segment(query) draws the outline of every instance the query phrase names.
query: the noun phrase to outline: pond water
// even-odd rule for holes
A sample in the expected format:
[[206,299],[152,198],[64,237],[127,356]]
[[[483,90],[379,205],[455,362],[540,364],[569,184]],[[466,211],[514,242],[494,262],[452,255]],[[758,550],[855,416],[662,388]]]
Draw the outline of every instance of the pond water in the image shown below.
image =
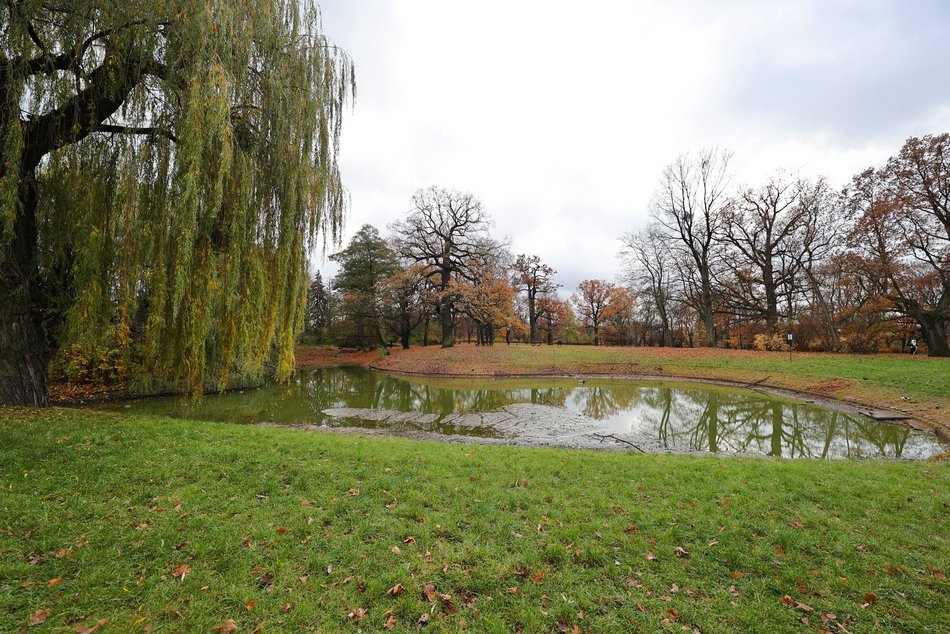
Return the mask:
[[[151,398],[103,406],[116,411],[240,423],[310,424],[331,426],[396,427],[448,434],[498,436],[498,431],[489,426],[455,424],[468,413],[491,412],[522,403],[551,407],[595,423],[602,434],[614,434],[648,445],[652,450],[755,454],[787,457],[848,458],[880,457],[923,458],[947,450],[934,435],[902,425],[878,421],[862,415],[844,413],[809,403],[750,390],[708,384],[635,381],[614,379],[590,380],[541,378],[525,379],[455,379],[398,377],[356,368],[336,368],[301,372],[290,384],[208,396],[196,403],[176,397]],[[325,409],[349,408],[414,412],[433,416],[400,417],[397,422],[325,415]]]

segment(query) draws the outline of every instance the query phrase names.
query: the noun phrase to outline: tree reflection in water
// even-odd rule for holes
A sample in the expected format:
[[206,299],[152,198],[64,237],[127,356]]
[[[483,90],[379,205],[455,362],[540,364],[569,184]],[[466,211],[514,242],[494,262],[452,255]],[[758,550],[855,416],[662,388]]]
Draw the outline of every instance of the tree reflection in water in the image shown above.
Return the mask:
[[514,403],[529,403],[564,408],[602,422],[606,429],[638,437],[667,449],[731,453],[743,453],[787,457],[924,457],[940,449],[935,440],[906,426],[891,424],[753,391],[709,385],[652,383],[612,380],[581,382],[567,379],[463,379],[399,378],[355,368],[338,368],[304,372],[288,385],[208,396],[197,403],[175,398],[143,399],[122,410],[137,413],[160,413],[179,417],[242,422],[349,424],[323,415],[327,408],[368,408],[440,414],[440,419],[451,414],[492,411]]

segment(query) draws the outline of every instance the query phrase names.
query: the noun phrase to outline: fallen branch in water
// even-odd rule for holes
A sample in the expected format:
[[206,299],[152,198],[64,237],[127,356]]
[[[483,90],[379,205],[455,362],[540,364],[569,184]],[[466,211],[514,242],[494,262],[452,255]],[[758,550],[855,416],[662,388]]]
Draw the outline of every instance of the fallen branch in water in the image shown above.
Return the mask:
[[619,443],[623,443],[632,447],[643,453],[648,453],[640,447],[633,443],[624,439],[619,438],[616,436],[608,434],[604,435],[594,433],[593,436],[599,439],[601,443],[607,439],[611,439]]

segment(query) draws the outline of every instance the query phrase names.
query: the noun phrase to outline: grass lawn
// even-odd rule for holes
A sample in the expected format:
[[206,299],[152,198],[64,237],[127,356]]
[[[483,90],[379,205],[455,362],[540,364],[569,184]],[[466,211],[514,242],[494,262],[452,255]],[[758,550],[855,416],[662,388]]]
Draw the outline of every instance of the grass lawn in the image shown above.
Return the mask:
[[[763,385],[809,392],[833,398],[899,409],[930,423],[950,429],[950,359],[890,354],[864,355],[820,353],[793,353],[790,363],[787,353],[740,350],[615,347],[505,345],[501,343],[489,348],[463,344],[449,350],[434,346],[396,350],[388,357],[378,358],[370,365],[381,370],[392,371],[471,375],[554,374],[630,374],[729,380],[741,382],[764,381]],[[308,354],[305,350],[300,356],[306,365]]]
[[633,632],[676,631],[727,632],[748,631],[947,632],[950,616],[950,463],[830,462],[659,456],[459,445],[80,412],[0,408],[0,632],[15,632],[39,620],[30,631],[77,631],[100,623],[102,632],[230,632],[275,631],[412,631]]

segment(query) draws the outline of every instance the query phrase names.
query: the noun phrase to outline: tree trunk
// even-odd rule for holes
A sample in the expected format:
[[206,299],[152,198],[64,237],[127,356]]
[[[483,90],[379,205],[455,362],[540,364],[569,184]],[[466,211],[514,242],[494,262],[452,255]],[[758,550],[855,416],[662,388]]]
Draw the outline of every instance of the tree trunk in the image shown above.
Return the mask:
[[43,329],[36,261],[36,218],[37,194],[35,180],[31,173],[21,177],[18,197],[20,208],[15,221],[13,238],[0,257],[0,310],[0,403],[13,405],[48,406],[46,369],[49,352]]
[[48,406],[46,370],[48,354],[43,336],[34,318],[26,311],[15,311],[19,314],[5,314],[0,323],[0,403],[14,405],[37,406]]
[[928,356],[935,357],[950,357],[950,346],[948,346],[946,328],[945,322],[937,316],[927,312],[919,311],[916,318],[922,329],[924,337],[928,347]]

